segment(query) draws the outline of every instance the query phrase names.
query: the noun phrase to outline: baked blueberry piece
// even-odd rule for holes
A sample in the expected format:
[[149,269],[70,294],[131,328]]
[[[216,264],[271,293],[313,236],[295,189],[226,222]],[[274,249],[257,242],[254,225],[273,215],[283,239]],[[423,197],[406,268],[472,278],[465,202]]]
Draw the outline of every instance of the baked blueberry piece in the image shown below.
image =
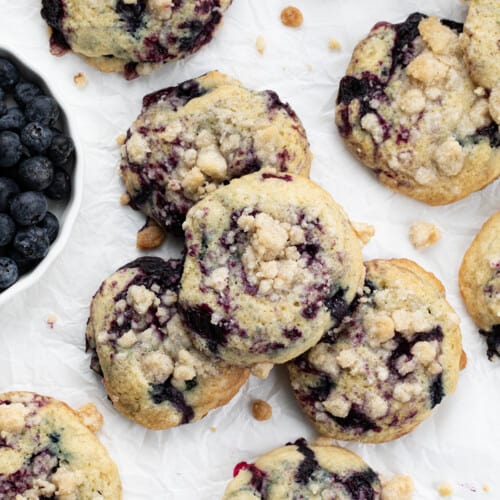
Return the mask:
[[214,71],[200,77],[146,96],[143,102],[143,110],[128,132],[126,142],[122,149],[121,173],[134,207],[138,208],[165,228],[179,230],[189,208],[206,195],[233,178],[257,171],[263,166],[269,166],[281,172],[289,171],[308,176],[311,159],[308,142],[302,124],[288,104],[282,103],[273,91],[256,92],[246,89],[238,81]]
[[362,284],[364,272],[359,242],[345,213],[325,191],[308,179],[294,174],[263,170],[237,179],[207,196],[189,211],[184,225],[187,253],[181,285],[180,304],[183,316],[192,330],[194,344],[207,354],[214,354],[229,363],[240,366],[251,366],[258,363],[283,363],[299,355],[317,342],[324,333],[341,318]]
[[487,185],[500,175],[500,135],[497,123],[492,119],[491,102],[483,88],[478,88],[469,77],[459,39],[462,26],[457,23],[415,13],[402,23],[394,24],[383,22],[376,24],[367,37],[360,42],[355,49],[345,77],[341,80],[337,98],[336,121],[340,134],[356,157],[375,172],[381,182],[390,188],[432,205],[440,205],[454,202]]
[[87,329],[87,348],[92,354],[91,367],[103,376],[105,388],[115,408],[132,420],[150,429],[163,429],[198,420],[206,415],[208,411],[227,403],[247,380],[248,374],[246,370],[230,367],[198,353],[192,346],[188,329],[182,321],[177,310],[177,292],[182,270],[182,262],[178,260],[165,261],[156,257],[144,257],[127,264],[104,281],[93,299]]
[[153,65],[182,58],[195,52],[211,40],[214,32],[221,22],[223,13],[231,5],[231,0],[114,0],[104,1],[82,0],[42,0],[42,16],[51,28],[51,52],[56,55],[60,55],[69,50],[81,55],[92,65],[105,72],[123,72],[128,79],[151,71]]
[[321,434],[345,441],[353,440],[374,443],[393,440],[409,432],[431,414],[431,410],[455,389],[462,352],[458,317],[445,299],[444,288],[434,275],[425,271],[412,261],[401,259],[389,260],[374,260],[366,263],[366,280],[363,294],[356,299],[340,326],[325,335],[319,343],[301,357],[288,365],[292,387],[301,406]]
[[274,450],[258,458],[255,462],[250,464],[243,462],[237,465],[234,470],[234,478],[227,487],[222,500],[243,500],[258,499],[267,500],[300,499],[371,500],[381,500],[382,488],[378,475],[359,457],[346,449],[334,446],[310,446],[302,439],[296,442]]
[[8,392],[0,395],[0,496],[3,500],[40,499],[118,500],[122,498],[120,480],[116,466],[103,446],[92,431],[91,420],[88,427],[84,424],[83,413],[76,412],[64,403],[51,398],[28,392]]
[[491,360],[495,355],[500,357],[500,210],[487,220],[472,242],[463,259],[459,274],[460,289],[467,308],[482,334],[485,335],[488,347],[487,352],[488,356]]

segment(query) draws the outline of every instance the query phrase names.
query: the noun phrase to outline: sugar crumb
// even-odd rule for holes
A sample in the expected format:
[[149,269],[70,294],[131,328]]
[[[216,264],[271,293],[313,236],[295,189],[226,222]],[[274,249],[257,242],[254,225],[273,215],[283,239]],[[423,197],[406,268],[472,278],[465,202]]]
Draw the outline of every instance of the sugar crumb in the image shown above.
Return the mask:
[[47,324],[51,330],[52,329],[53,329],[55,324],[57,321],[57,316],[53,313],[52,313],[48,316],[47,320]]
[[409,238],[413,245],[417,249],[421,249],[427,247],[436,243],[441,239],[441,231],[438,227],[431,223],[420,221],[414,223],[410,226],[409,233]]
[[269,420],[272,416],[272,407],[266,402],[262,400],[258,399],[253,401],[252,406],[252,414],[255,419],[259,421],[264,421]]
[[296,28],[301,26],[303,22],[303,16],[301,11],[297,8],[292,6],[288,6],[282,10],[280,18],[283,24],[288,27],[292,27]]
[[259,54],[263,54],[266,48],[266,42],[265,38],[261,35],[258,35],[256,39],[256,48],[259,53]]
[[73,78],[73,80],[75,84],[78,88],[85,88],[88,82],[87,76],[84,73],[80,72],[76,74],[75,74]]
[[382,483],[382,500],[411,500],[413,496],[414,489],[414,485],[413,481],[411,477],[406,475],[397,475],[387,481],[383,480]]
[[330,38],[328,42],[328,48],[331,50],[339,50],[342,48],[341,44],[338,40],[334,38]]
[[365,245],[366,245],[375,234],[375,230],[374,226],[366,223],[360,222],[352,222],[352,225],[358,239]]
[[441,497],[448,497],[452,495],[453,493],[453,487],[451,483],[449,482],[443,482],[445,483],[441,483],[438,487],[438,491]]

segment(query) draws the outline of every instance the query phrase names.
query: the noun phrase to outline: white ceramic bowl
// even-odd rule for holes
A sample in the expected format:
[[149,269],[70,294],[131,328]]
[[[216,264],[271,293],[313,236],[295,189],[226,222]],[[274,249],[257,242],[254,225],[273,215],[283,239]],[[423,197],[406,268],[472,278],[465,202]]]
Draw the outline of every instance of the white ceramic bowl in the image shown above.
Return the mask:
[[22,77],[39,85],[46,94],[51,96],[58,102],[61,113],[57,126],[67,134],[71,136],[75,146],[75,164],[71,179],[72,183],[72,191],[70,199],[64,202],[54,202],[49,199],[49,210],[57,216],[60,226],[60,231],[55,241],[51,244],[48,254],[34,269],[21,276],[15,284],[0,293],[0,305],[4,304],[19,292],[26,289],[41,278],[45,272],[53,263],[68,241],[72,228],[80,207],[83,189],[83,155],[75,125],[68,120],[64,111],[64,102],[57,90],[49,85],[43,75],[35,72],[29,68],[29,62],[8,50],[0,47],[0,56],[11,60],[17,67]]

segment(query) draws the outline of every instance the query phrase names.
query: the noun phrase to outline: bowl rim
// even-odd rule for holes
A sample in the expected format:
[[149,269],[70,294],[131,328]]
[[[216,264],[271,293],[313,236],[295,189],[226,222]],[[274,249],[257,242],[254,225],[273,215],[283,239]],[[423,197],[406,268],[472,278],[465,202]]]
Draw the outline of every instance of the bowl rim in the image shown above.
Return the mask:
[[63,211],[64,215],[64,221],[60,226],[60,230],[56,239],[51,245],[48,253],[36,267],[21,277],[10,287],[0,292],[0,307],[20,292],[26,290],[40,279],[55,261],[67,243],[79,212],[83,196],[84,162],[84,155],[82,145],[79,139],[78,127],[74,121],[70,121],[64,105],[64,97],[54,84],[52,85],[43,70],[39,68],[35,71],[24,56],[14,53],[14,49],[10,47],[0,46],[0,57],[7,58],[15,64],[22,76],[40,86],[47,95],[51,96],[57,101],[60,111],[60,119],[65,130],[73,140],[75,147],[75,163],[72,175],[72,190],[71,195]]

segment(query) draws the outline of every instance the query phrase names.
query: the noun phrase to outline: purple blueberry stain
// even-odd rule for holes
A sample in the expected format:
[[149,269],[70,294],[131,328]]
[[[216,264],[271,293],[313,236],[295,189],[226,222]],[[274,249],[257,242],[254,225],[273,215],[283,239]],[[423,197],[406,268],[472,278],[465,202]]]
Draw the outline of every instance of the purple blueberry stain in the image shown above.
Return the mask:
[[343,428],[347,428],[360,434],[369,431],[380,432],[381,428],[363,412],[362,407],[354,403],[346,417],[339,417],[326,412],[337,424]]
[[239,462],[234,468],[233,473],[233,477],[236,477],[240,471],[245,470],[249,471],[251,475],[250,483],[253,489],[257,491],[260,495],[264,495],[265,491],[265,483],[268,475],[254,464],[250,464],[246,462]]
[[365,471],[357,472],[342,478],[339,478],[339,482],[343,484],[349,492],[353,499],[360,500],[374,500],[378,498],[374,489],[375,484],[379,483],[378,475],[371,469],[366,469]]
[[294,443],[298,449],[297,451],[303,455],[304,459],[300,463],[294,476],[295,481],[301,485],[305,485],[311,480],[314,473],[320,469],[320,466],[316,459],[314,451],[308,447],[306,441],[303,439],[299,439]]
[[125,24],[127,30],[133,34],[141,28],[143,24],[143,19],[146,9],[146,0],[136,0],[135,3],[127,3],[122,0],[118,0],[115,7],[115,10]]
[[[149,394],[153,402],[158,405],[167,402],[173,405],[178,412],[182,414],[181,424],[186,424],[193,420],[194,416],[194,410],[186,401],[183,392],[174,387],[171,382],[171,377],[161,384],[151,384]],[[191,385],[189,390],[196,386],[196,382],[195,385]]]
[[442,373],[434,377],[430,385],[429,391],[431,406],[432,409],[439,404],[440,404],[445,395],[444,391],[442,377]]
[[204,22],[197,20],[191,20],[180,24],[179,28],[186,31],[185,35],[179,38],[178,43],[181,51],[190,53],[196,51],[211,40],[216,27],[220,22],[222,18],[222,15],[219,10],[214,10]]
[[484,336],[487,344],[487,355],[489,360],[492,361],[495,356],[500,357],[500,324],[498,324],[493,326],[491,331],[479,330],[480,334]]
[[263,173],[262,176],[263,179],[276,179],[281,180],[286,182],[290,182],[294,181],[292,176],[287,174],[283,175],[276,174],[270,173]]
[[144,111],[156,103],[166,101],[175,110],[183,106],[190,101],[207,93],[208,91],[199,84],[197,80],[193,79],[184,82],[177,86],[169,87],[147,95],[143,99],[143,111]]

